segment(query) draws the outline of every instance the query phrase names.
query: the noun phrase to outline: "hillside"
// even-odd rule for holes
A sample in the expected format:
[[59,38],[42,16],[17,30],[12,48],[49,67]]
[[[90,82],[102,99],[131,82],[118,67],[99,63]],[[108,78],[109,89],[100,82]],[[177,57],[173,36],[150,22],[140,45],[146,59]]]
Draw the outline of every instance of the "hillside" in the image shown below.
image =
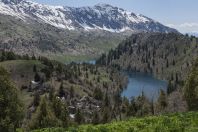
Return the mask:
[[198,84],[198,60],[197,58],[194,62],[194,64],[190,73],[187,78],[185,82],[184,89],[183,88],[184,95],[188,104],[189,109],[192,110],[197,110],[198,108],[197,104],[198,98],[198,91],[197,93],[198,87],[197,88]]
[[132,71],[152,73],[159,78],[172,81],[171,82],[175,85],[181,84],[182,85],[188,74],[193,63],[197,56],[198,50],[197,45],[198,47],[198,39],[195,37],[183,36],[185,35],[170,33],[171,34],[153,33],[142,33],[133,35],[121,43],[115,50],[111,50],[107,55],[103,54],[101,58],[97,61],[98,64],[109,65],[119,68],[119,69]]
[[[53,26],[36,22],[37,21],[31,21],[27,23],[18,19],[16,19],[10,16],[0,15],[0,49],[11,51],[21,55],[30,54],[28,55],[44,56],[62,61],[63,62],[68,60],[68,58],[79,58],[83,59],[90,58],[94,58],[102,53],[107,51],[112,48],[115,48],[118,44],[125,36],[120,34],[115,33],[103,32],[94,32],[72,31],[60,29]],[[84,58],[81,57],[84,56]]]
[[[91,123],[95,112],[102,114],[106,110],[116,109],[114,97],[122,91],[126,84],[127,78],[117,71],[117,70],[104,67],[87,64],[79,64],[73,63],[65,65],[56,61],[51,61],[44,57],[40,57],[37,59],[33,57],[31,58],[27,56],[18,56],[10,52],[0,51],[0,67],[4,67],[8,71],[13,82],[15,87],[18,89],[20,97],[24,105],[25,116],[23,124],[24,128],[28,127],[29,123],[35,115],[37,108],[41,101],[40,100],[47,97],[47,102],[50,103],[50,110],[54,109],[52,104],[54,100],[60,99],[63,103],[67,105],[67,109],[63,110],[68,112],[64,118],[68,118],[68,121],[74,122],[74,115],[80,110],[81,115],[83,118],[79,123]],[[110,116],[109,120],[117,117]],[[115,111],[112,115],[117,113],[119,111]],[[104,104],[108,102],[108,105]]]
[[196,112],[189,112],[187,113],[181,113],[166,115],[156,116],[152,116],[141,118],[132,118],[125,121],[114,122],[106,124],[98,125],[84,125],[77,127],[72,127],[68,129],[58,128],[51,128],[32,131],[35,132],[49,132],[47,131],[54,132],[75,132],[102,132],[130,132],[173,132],[171,131],[178,132],[194,132],[198,131],[198,122],[197,117],[198,119],[198,113]]

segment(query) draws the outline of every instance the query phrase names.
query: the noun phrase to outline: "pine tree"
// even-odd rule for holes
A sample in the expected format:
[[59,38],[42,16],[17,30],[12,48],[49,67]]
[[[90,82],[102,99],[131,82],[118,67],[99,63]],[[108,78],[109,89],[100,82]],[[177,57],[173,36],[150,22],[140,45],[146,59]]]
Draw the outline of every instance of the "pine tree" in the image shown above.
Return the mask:
[[54,98],[53,101],[53,108],[55,115],[58,119],[62,121],[62,126],[64,127],[68,127],[68,113],[66,104],[63,102],[58,98]]
[[68,121],[69,117],[68,110],[67,109],[67,105],[64,103],[62,103],[62,108],[61,106],[62,111],[61,109],[61,115],[60,119],[62,122],[62,126],[64,127],[68,127],[69,123],[69,119]]
[[17,90],[11,82],[7,71],[1,67],[0,68],[0,131],[3,132],[7,132],[16,131],[16,128],[19,127],[20,124],[23,118],[23,106],[20,100],[18,95]]
[[163,112],[165,108],[166,108],[168,104],[167,105],[167,101],[166,92],[165,94],[164,89],[163,91],[161,88],[159,97],[157,101],[157,106],[158,112]]
[[97,111],[94,111],[92,121],[93,124],[96,125],[100,123],[100,119],[99,114]]
[[32,60],[36,60],[36,58],[34,54],[32,56]]
[[84,119],[83,120],[83,116],[79,108],[78,108],[76,113],[75,116],[75,122],[78,122],[76,123],[81,124],[82,123]]
[[172,84],[173,83],[169,80],[167,88],[167,93],[168,95],[174,91]]
[[73,98],[74,96],[74,88],[75,87],[71,86],[70,91],[70,97]]
[[37,68],[35,64],[33,67],[33,72],[36,73],[37,72]]
[[59,89],[59,97],[64,97],[65,95],[63,84],[63,83],[62,81]]
[[38,105],[39,107],[40,100],[40,96],[38,92],[37,92],[34,94],[33,105],[37,107]]
[[135,116],[137,111],[137,106],[136,105],[135,98],[132,97],[129,105],[127,109],[127,116]]
[[41,80],[41,78],[39,74],[38,73],[37,71],[34,77],[34,81],[36,82],[40,82]]
[[31,123],[30,121],[29,128],[32,129],[37,129],[41,128],[56,127],[61,126],[61,122],[56,118],[53,112],[50,108],[47,101],[46,97],[42,98],[42,99],[38,109],[37,110],[35,114],[32,118]]
[[107,92],[106,93],[104,100],[104,106],[109,106],[110,102]]
[[169,66],[169,62],[167,58],[166,63],[166,68],[170,67]]
[[198,100],[198,83],[197,79],[198,71],[197,66],[198,68],[198,60],[196,60],[196,64],[195,62],[193,69],[190,74],[185,83],[185,84],[183,92],[184,92],[184,96],[187,102],[189,110],[194,110],[192,111],[198,110],[198,102],[197,104]]
[[95,88],[94,91],[94,95],[93,95],[96,100],[102,100],[103,98],[103,94],[100,88]]
[[110,118],[110,113],[111,113],[108,107],[104,107],[103,110],[102,114],[103,112],[102,119],[102,123],[106,123],[110,121],[111,117]]
[[52,86],[49,92],[49,100],[52,101],[53,101],[53,100],[55,97],[55,88],[53,87]]
[[143,91],[142,94],[143,95],[138,96],[135,101],[136,109],[137,110],[136,115],[139,116],[143,116],[151,114],[151,106],[149,105],[151,105],[149,101],[145,95]]

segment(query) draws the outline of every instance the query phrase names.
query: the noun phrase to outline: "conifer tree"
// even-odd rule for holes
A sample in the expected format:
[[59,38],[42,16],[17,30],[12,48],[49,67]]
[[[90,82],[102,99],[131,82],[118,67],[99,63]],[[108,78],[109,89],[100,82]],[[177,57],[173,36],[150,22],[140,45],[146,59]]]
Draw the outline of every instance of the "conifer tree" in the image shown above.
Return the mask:
[[38,129],[42,128],[55,127],[61,126],[61,122],[56,118],[53,112],[50,108],[46,98],[45,96],[44,98],[42,98],[41,102],[38,109],[37,110],[35,114],[32,118],[31,123],[30,121],[29,128],[32,129]]
[[59,89],[59,97],[64,97],[65,95],[63,84],[63,83],[62,81]]
[[100,123],[100,119],[99,115],[97,111],[94,111],[92,121],[93,124],[95,125]]
[[37,92],[34,94],[33,105],[37,107],[38,105],[39,107],[40,100],[40,96],[38,92]]
[[83,116],[79,108],[78,108],[76,113],[75,116],[75,122],[78,122],[76,123],[81,124],[82,123],[84,119],[83,120]]
[[198,100],[198,83],[197,79],[198,71],[197,66],[198,68],[198,61],[197,59],[192,70],[190,74],[185,83],[184,90],[183,89],[185,99],[186,99],[188,106],[189,110],[198,110],[198,102],[197,104]]
[[168,105],[167,102],[166,92],[165,94],[164,90],[161,89],[160,92],[160,94],[157,101],[157,109],[159,113],[160,111],[160,113],[164,111],[164,110],[167,106]]
[[37,72],[37,68],[35,64],[33,67],[33,72],[36,73]]
[[0,132],[9,132],[16,131],[16,128],[19,127],[20,124],[22,120],[23,116],[23,106],[20,100],[18,95],[17,90],[11,82],[7,71],[1,67],[0,68]]
[[41,78],[39,74],[38,73],[37,71],[34,77],[34,81],[36,82],[40,82],[41,80]]
[[54,98],[53,101],[53,108],[55,115],[58,119],[62,121],[62,125],[63,127],[67,127],[68,125],[68,113],[66,104],[63,102],[58,98]]
[[168,95],[174,91],[173,86],[171,81],[169,80],[167,88],[167,93]]

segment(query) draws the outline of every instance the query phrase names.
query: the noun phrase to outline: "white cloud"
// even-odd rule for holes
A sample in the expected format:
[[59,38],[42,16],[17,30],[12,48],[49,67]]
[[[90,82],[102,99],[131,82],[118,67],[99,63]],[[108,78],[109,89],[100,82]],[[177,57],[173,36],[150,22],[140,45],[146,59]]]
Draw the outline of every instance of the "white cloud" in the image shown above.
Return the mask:
[[198,23],[192,22],[190,23],[186,22],[188,23],[176,24],[167,24],[168,27],[174,28],[178,30],[183,33],[189,32],[193,32],[198,31]]
[[194,27],[198,27],[198,23],[185,23],[181,24],[177,24],[179,25],[175,24],[167,24],[167,26],[172,27],[179,27],[183,28]]

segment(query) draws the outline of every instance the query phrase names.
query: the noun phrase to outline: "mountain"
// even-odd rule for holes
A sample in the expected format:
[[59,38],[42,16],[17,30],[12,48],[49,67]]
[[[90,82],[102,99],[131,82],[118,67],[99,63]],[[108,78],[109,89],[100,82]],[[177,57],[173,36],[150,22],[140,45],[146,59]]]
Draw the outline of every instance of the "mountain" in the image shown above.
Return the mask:
[[165,26],[145,16],[126,11],[126,10],[106,4],[98,4],[92,7],[82,7],[78,8],[61,6],[50,6],[36,3],[31,1],[19,0],[0,0],[0,49],[11,51],[20,55],[30,54],[28,55],[44,56],[64,62],[69,60],[73,60],[90,59],[97,57],[103,53],[115,48],[120,42],[131,34],[144,31],[145,32],[177,32],[176,30]]
[[40,56],[44,56],[64,62],[70,60],[77,61],[83,59],[89,59],[97,56],[107,51],[112,48],[114,48],[126,37],[120,33],[116,33],[100,31],[95,32],[91,31],[90,32],[84,31],[76,31],[64,29],[60,29],[48,24],[36,22],[37,21],[28,21],[28,23],[19,19],[15,19],[14,17],[0,14],[0,49],[8,51],[12,51],[20,55],[24,55],[26,54]]
[[63,6],[52,6],[40,4],[31,1],[21,0],[0,0],[0,14],[10,15],[20,19],[26,22],[34,20],[44,23],[49,24],[56,27],[71,30],[83,30],[87,31],[94,30],[102,30],[112,32],[119,32],[130,31],[135,32],[139,31],[152,32],[166,32],[164,33],[173,32],[177,32],[176,30],[165,26],[156,21],[153,20],[143,15],[127,11],[121,8],[116,7],[106,4],[98,4],[92,7],[81,7],[79,8]]

